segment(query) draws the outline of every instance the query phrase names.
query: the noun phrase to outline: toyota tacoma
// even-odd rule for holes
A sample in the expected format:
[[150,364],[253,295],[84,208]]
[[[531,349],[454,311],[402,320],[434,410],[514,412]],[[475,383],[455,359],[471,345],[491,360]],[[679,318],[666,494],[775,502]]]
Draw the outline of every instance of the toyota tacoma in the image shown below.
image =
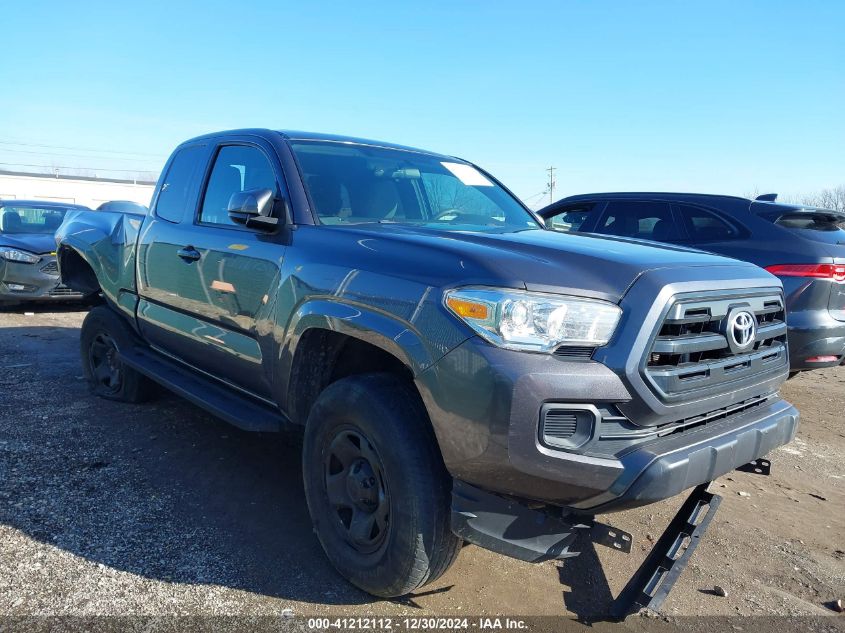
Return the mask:
[[777,278],[751,264],[686,249],[621,238],[566,235],[551,231],[493,176],[463,159],[380,142],[311,133],[243,129],[190,139],[175,150],[162,172],[147,216],[106,212],[69,214],[56,236],[62,282],[82,293],[98,292],[103,301],[87,315],[80,334],[83,372],[95,395],[117,400],[140,402],[156,382],[244,430],[302,432],[304,490],[317,537],[337,571],[357,586],[377,596],[405,595],[444,574],[466,541],[531,562],[576,556],[581,536],[628,552],[631,536],[595,522],[592,517],[662,500],[694,488],[687,510],[666,532],[651,566],[628,592],[641,604],[654,597],[652,577],[670,567],[681,541],[695,541],[718,498],[705,490],[709,481],[736,468],[762,464],[762,456],[795,437],[799,413],[777,393],[789,370],[782,285]]

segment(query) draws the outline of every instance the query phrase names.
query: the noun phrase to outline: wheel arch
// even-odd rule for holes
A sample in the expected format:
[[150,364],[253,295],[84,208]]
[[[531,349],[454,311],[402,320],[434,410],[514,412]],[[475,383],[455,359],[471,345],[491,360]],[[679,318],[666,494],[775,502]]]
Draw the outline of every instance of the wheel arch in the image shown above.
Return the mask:
[[415,378],[434,363],[431,351],[417,332],[394,316],[374,311],[368,308],[332,300],[315,300],[305,304],[296,312],[289,328],[289,335],[280,353],[281,375],[290,377],[283,389],[287,411],[293,421],[304,424],[310,409],[320,392],[333,382],[349,375],[379,372],[395,374],[408,382],[421,397]]
[[89,261],[75,248],[62,244],[57,250],[57,261],[62,283],[73,289],[86,294],[98,293],[102,291],[99,281]]

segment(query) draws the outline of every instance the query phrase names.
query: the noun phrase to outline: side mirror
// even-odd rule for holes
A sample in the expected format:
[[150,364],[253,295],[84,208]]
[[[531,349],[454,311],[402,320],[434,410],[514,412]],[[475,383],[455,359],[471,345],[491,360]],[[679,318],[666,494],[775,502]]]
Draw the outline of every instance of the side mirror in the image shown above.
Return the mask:
[[279,224],[279,219],[272,216],[275,205],[275,199],[272,189],[253,189],[232,194],[229,201],[227,211],[232,221],[246,226],[267,229],[272,228]]

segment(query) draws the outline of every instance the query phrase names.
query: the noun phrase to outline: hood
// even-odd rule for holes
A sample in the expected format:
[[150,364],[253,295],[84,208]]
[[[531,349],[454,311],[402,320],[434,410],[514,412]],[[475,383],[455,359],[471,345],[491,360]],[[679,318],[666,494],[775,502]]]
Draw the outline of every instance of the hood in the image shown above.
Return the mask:
[[0,246],[7,246],[37,254],[48,254],[56,251],[56,243],[54,234],[12,234],[0,233]]
[[[498,233],[490,232],[447,231],[433,228],[393,224],[366,224],[337,230],[357,234],[359,243],[369,250],[379,252],[382,264],[385,257],[397,263],[397,270],[411,266],[413,262],[425,262],[423,275],[451,280],[462,279],[466,285],[499,285],[543,292],[568,293],[604,299],[617,302],[640,275],[652,270],[665,268],[731,266],[754,270],[763,275],[769,275],[751,264],[686,248],[615,237],[566,234],[542,229]],[[363,250],[357,256],[368,256]]]

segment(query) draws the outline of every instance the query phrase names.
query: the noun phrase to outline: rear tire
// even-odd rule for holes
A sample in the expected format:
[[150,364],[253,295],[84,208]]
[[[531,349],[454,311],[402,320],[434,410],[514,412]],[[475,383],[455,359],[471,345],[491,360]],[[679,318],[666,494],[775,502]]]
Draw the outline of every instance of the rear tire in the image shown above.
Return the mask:
[[91,393],[100,397],[112,400],[134,403],[142,402],[150,398],[154,391],[154,384],[146,377],[124,364],[120,358],[120,350],[130,350],[135,343],[134,334],[126,321],[106,305],[95,306],[86,316],[81,327],[80,346],[83,373]]
[[790,380],[794,378],[799,375],[800,372],[796,371],[792,372],[790,372],[787,379]]
[[314,404],[307,421],[303,449],[303,470],[306,498],[317,536],[331,563],[351,583],[373,595],[388,598],[404,595],[440,577],[453,563],[461,548],[461,540],[452,533],[450,525],[451,481],[445,468],[425,410],[415,390],[405,382],[390,374],[367,374],[341,379],[325,389]]

